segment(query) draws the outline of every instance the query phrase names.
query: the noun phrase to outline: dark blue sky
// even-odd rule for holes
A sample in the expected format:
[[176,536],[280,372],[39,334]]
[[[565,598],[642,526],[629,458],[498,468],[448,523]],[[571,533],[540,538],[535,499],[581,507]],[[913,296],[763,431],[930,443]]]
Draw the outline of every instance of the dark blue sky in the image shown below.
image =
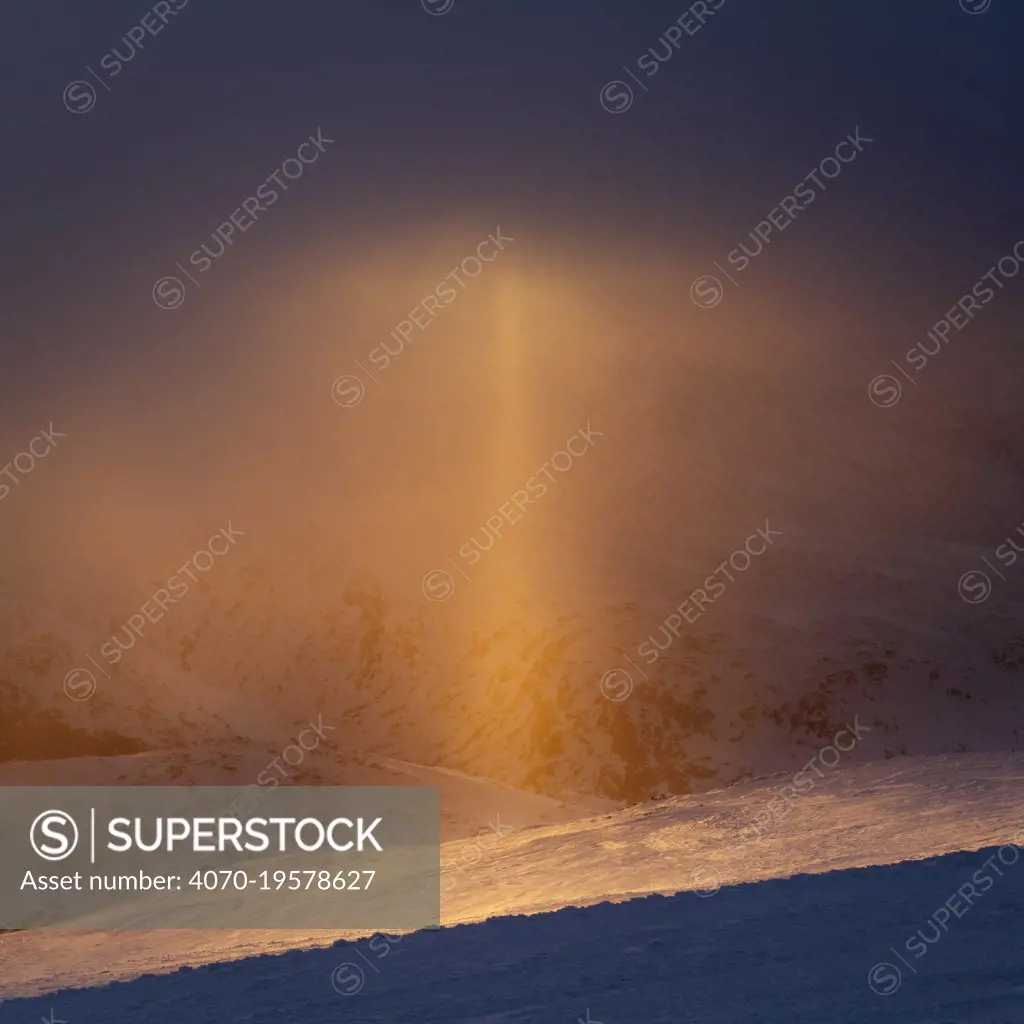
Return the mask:
[[61,100],[68,82],[86,78],[150,9],[144,3],[109,0],[97,4],[20,0],[6,6],[0,52],[3,81],[4,350],[10,368],[44,362],[47,383],[61,376],[54,362],[81,369],[93,346],[105,346],[122,314],[146,333],[145,293],[168,262],[191,249],[317,125],[339,141],[258,242],[265,247],[472,210],[493,211],[531,233],[653,235],[689,245],[698,236],[725,252],[856,124],[876,141],[869,160],[831,197],[828,215],[809,224],[799,243],[802,257],[869,291],[905,274],[907,291],[937,283],[945,296],[971,280],[1024,231],[1020,182],[1019,60],[1024,11],[1015,0],[993,0],[985,13],[969,15],[956,0],[728,0],[652,77],[626,113],[614,116],[600,107],[600,87],[625,73],[688,8],[685,2],[458,0],[447,14],[431,17],[418,0],[189,2],[99,93],[94,110],[74,115]]

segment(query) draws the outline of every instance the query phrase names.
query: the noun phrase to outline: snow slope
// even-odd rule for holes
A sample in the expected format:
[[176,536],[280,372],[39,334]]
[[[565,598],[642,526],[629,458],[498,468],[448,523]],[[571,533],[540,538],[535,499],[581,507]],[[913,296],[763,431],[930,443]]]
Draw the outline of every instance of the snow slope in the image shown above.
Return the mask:
[[562,911],[537,917],[497,918],[482,924],[415,934],[389,944],[378,936],[377,953],[367,943],[250,959],[95,989],[63,992],[0,1005],[0,1021],[30,1024],[53,1013],[58,1021],[145,1024],[290,1024],[301,1021],[349,1021],[367,1024],[736,1024],[1022,1024],[1024,997],[1018,923],[1024,910],[1024,869],[1010,867],[961,919],[954,919],[921,959],[901,965],[891,949],[919,931],[949,895],[998,854],[990,849],[899,865],[798,876],[724,889],[712,899],[688,893]]
[[[448,767],[560,798],[576,793],[629,802],[714,788],[800,765],[856,716],[875,727],[853,757],[1018,749],[1024,714],[1024,643],[1010,583],[985,606],[969,606],[956,595],[956,579],[985,552],[926,543],[871,555],[846,537],[796,535],[779,519],[780,539],[650,666],[636,652],[687,595],[746,535],[701,541],[701,551],[635,584],[646,601],[599,601],[572,583],[490,609],[459,591],[445,607],[414,600],[401,603],[369,583],[322,601],[296,564],[225,563],[209,595],[197,595],[133,651],[86,702],[69,701],[60,687],[63,676],[111,633],[99,609],[122,608],[114,627],[132,611],[128,596],[97,599],[93,625],[76,631],[47,626],[46,605],[21,598],[25,621],[10,607],[5,627],[19,635],[5,650],[2,671],[15,686],[80,730],[109,728],[159,749],[200,750],[243,742],[278,753],[295,730],[319,714],[336,727],[339,752]],[[602,677],[613,669],[630,673],[633,691],[619,702],[602,693]],[[519,550],[511,543],[494,558],[515,561]],[[135,585],[145,597],[157,581]]]
[[[493,920],[478,931],[444,929],[439,935],[419,933],[397,941],[412,973],[380,967],[383,985],[365,964],[367,989],[385,1002],[350,1002],[329,1012],[362,1020],[409,1019],[417,1011],[430,1020],[558,1020],[558,1012],[530,1015],[528,1009],[564,975],[565,995],[573,993],[601,1020],[671,1020],[627,1013],[626,979],[649,969],[660,986],[706,962],[721,972],[731,957],[789,961],[803,942],[800,976],[824,970],[812,960],[822,952],[816,929],[834,935],[847,960],[825,960],[852,994],[887,948],[913,932],[970,874],[966,866],[985,861],[976,852],[926,866],[860,873],[857,869],[917,860],[1021,841],[1024,754],[902,758],[874,764],[841,764],[757,828],[759,817],[789,777],[761,780],[698,796],[668,799],[570,823],[530,826],[521,821],[492,821],[478,837],[444,844],[442,922],[447,926],[527,914],[530,920]],[[334,964],[377,959],[380,941],[350,935],[347,950],[253,960],[263,954],[331,943],[338,935],[246,932],[20,933],[0,938],[0,994],[7,998],[59,991],[52,999],[76,1019],[118,1020],[157,999],[165,1009],[209,990],[227,990],[238,1021],[278,1020],[285,1006],[296,1015],[327,1012]],[[517,984],[525,1002],[488,1016],[463,983],[475,972],[486,989]],[[241,963],[74,995],[69,990],[243,958]],[[1010,896],[1013,872],[968,922],[972,927]],[[564,908],[610,903],[628,902],[628,907],[537,917]],[[672,903],[634,901],[639,896],[688,892]],[[503,950],[507,935],[534,948],[531,953]],[[260,1015],[272,992],[281,999],[277,1017]],[[658,995],[663,1014],[683,990],[685,986]],[[467,942],[479,951],[477,966],[461,959]],[[304,995],[278,988],[304,977]],[[425,963],[436,973],[434,983],[423,986]],[[839,872],[822,879],[772,880]],[[819,904],[831,901],[837,906],[822,916]],[[738,1006],[732,1016],[704,1019],[746,1019]],[[395,1001],[418,999],[418,1010]],[[859,912],[864,922],[840,924]],[[413,948],[429,951],[406,960]],[[668,967],[660,957],[680,956]],[[710,927],[718,938],[703,942]]]
[[505,820],[535,824],[564,822],[620,806],[617,802],[593,797],[563,801],[448,769],[413,764],[391,758],[352,758],[340,756],[328,733],[327,740],[306,751],[292,743],[301,760],[284,760],[281,748],[255,753],[256,743],[227,745],[215,750],[187,749],[111,757],[83,757],[54,760],[0,763],[0,786],[50,786],[169,785],[232,786],[236,785],[429,786],[439,789],[443,842],[476,835],[482,822],[500,816]]

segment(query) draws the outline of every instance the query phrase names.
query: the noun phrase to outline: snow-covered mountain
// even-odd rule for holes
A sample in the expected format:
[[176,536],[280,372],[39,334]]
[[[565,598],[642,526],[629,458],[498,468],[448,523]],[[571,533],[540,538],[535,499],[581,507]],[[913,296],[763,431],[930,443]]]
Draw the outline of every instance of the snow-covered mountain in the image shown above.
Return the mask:
[[[841,538],[792,535],[781,521],[779,538],[689,624],[676,609],[732,549],[708,544],[689,569],[666,567],[644,592],[665,597],[604,606],[578,591],[514,601],[506,589],[500,608],[478,607],[465,580],[447,605],[391,601],[372,584],[342,586],[329,603],[307,596],[317,583],[283,563],[263,566],[240,551],[209,587],[175,609],[114,666],[104,665],[99,650],[132,614],[125,598],[93,600],[104,612],[64,614],[25,598],[7,603],[4,684],[11,733],[9,757],[43,757],[172,749],[202,757],[213,746],[243,756],[271,758],[318,716],[330,727],[334,758],[380,756],[455,769],[559,798],[571,793],[631,801],[707,789],[805,764],[848,727],[858,730],[853,759],[880,759],[900,754],[1019,749],[1024,713],[1024,644],[1013,602],[998,594],[988,615],[958,599],[955,568],[979,565],[983,551],[933,543],[869,560],[862,550],[846,552]],[[91,698],[85,681],[66,693],[61,681],[74,668],[89,669],[97,687]],[[110,606],[124,609],[120,623],[105,613]],[[155,583],[141,586],[142,600],[157,588]]]
[[[272,291],[251,286],[227,318],[202,317],[182,345],[119,363],[105,386],[65,411],[66,439],[4,500],[0,543],[0,700],[8,710],[0,729],[0,759],[244,745],[276,750],[317,714],[337,728],[338,750],[460,770],[558,798],[576,794],[628,801],[703,790],[804,763],[856,718],[868,728],[851,757],[1019,749],[1024,663],[1020,567],[996,559],[1024,516],[1019,411],[953,385],[984,373],[980,354],[948,350],[893,409],[874,406],[866,388],[890,342],[876,338],[866,350],[855,296],[805,295],[798,306],[773,304],[760,292],[714,310],[698,309],[678,283],[692,267],[670,247],[587,251],[524,235],[421,337],[407,343],[354,407],[331,400],[338,373],[360,374],[379,339],[479,231],[465,222],[359,248],[354,242],[281,261]],[[986,602],[957,592],[964,573],[982,570],[994,585]],[[985,324],[993,343],[1006,332],[1012,296]],[[895,352],[903,319],[886,327]],[[5,434],[12,452],[25,438]]]

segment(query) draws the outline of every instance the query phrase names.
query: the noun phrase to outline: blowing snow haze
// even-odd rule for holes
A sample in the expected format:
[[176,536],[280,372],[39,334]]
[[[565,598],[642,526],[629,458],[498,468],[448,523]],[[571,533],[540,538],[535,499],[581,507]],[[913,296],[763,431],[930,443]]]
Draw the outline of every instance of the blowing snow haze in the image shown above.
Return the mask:
[[469,773],[547,796],[631,801],[696,792],[803,765],[842,733],[852,759],[1018,749],[1024,645],[1020,632],[1024,502],[1019,385],[1024,235],[1012,98],[1021,13],[1007,3],[741,4],[486,4],[394,3],[345,12],[321,3],[250,3],[243,13],[191,2],[80,9],[54,2],[14,5],[2,45],[6,215],[0,501],[3,558],[0,758],[23,760],[217,748],[272,751],[318,716],[335,730],[332,757],[393,759]]
[[[1011,923],[1020,905],[1024,532],[1020,338],[1024,297],[1019,81],[1024,9],[1010,0],[687,1],[389,0],[356,4],[22,0],[6,6],[0,41],[4,273],[0,291],[0,943],[0,997],[11,1020],[354,1020],[627,1024],[697,1020],[993,1024],[1021,1018]],[[328,850],[331,822],[366,838],[377,820],[381,843],[351,872]],[[96,864],[96,823],[122,819],[138,863]],[[259,824],[296,823],[287,851],[237,850]],[[219,821],[220,857],[170,839]],[[148,862],[155,817],[182,864]],[[95,896],[63,881],[96,876]]]
[[956,4],[866,4],[855,11],[793,1],[769,12],[738,3],[689,7],[494,3],[486,11],[400,5],[343,14],[309,2],[287,13],[257,2],[240,15],[194,3],[147,13],[113,2],[100,15],[51,4],[16,6],[3,49],[18,90],[5,92],[7,228],[2,502],[4,698],[19,724],[4,741],[22,757],[60,757],[73,732],[83,751],[176,748],[226,737],[271,741],[319,713],[338,728],[337,749],[459,769],[532,790],[633,800],[704,789],[801,763],[857,715],[872,728],[852,757],[1016,748],[1020,706],[1019,580],[1009,556],[1024,548],[1018,373],[1024,227],[1008,123],[1012,9],[974,17]]

